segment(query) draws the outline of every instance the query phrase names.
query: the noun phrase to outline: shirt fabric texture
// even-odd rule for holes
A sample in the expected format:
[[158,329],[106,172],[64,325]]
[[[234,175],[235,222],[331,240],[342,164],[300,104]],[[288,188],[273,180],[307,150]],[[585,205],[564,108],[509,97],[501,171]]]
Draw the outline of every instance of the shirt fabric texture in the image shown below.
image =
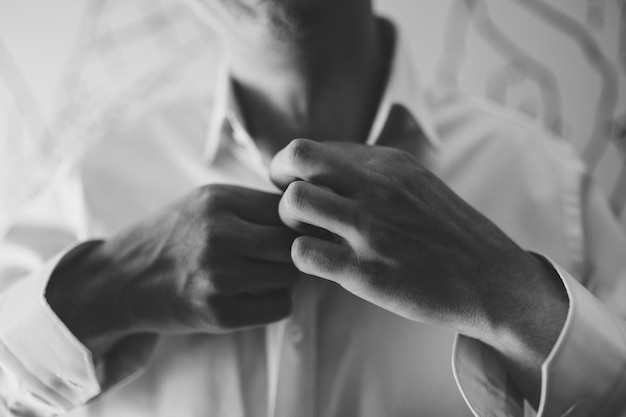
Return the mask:
[[[490,346],[446,329],[411,322],[368,303],[324,280],[305,279],[296,287],[293,316],[272,326],[222,335],[161,336],[156,342],[143,339],[131,340],[98,363],[53,312],[44,299],[46,284],[57,264],[142,219],[199,186],[211,183],[233,184],[278,193],[270,181],[266,164],[247,131],[232,92],[227,62],[223,60],[213,95],[167,103],[115,128],[105,139],[91,144],[78,163],[69,165],[16,217],[0,241],[0,416],[45,416],[68,413],[71,417],[239,416],[298,417],[393,416],[534,416]],[[421,85],[399,36],[387,84],[366,144],[396,147],[412,153],[457,193],[496,224],[523,248],[546,257],[560,276],[569,296],[569,310],[564,327],[542,370],[541,416],[626,416],[626,236],[571,145],[523,116],[448,89],[427,89]]]

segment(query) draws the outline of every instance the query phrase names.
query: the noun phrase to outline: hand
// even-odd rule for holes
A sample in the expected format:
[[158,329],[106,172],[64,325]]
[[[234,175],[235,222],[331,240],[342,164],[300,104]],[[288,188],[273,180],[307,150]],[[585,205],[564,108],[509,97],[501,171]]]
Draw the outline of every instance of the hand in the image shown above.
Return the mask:
[[278,215],[279,196],[234,186],[212,185],[198,189],[157,215],[108,240],[78,260],[61,265],[56,270],[47,291],[48,300],[57,314],[82,341],[98,344],[109,336],[143,332],[222,332],[275,322],[289,315],[291,310],[291,291],[299,274],[290,258],[291,244],[296,235],[282,224]]
[[[379,306],[412,320],[443,325],[483,340],[506,351],[515,343],[535,351],[529,354],[547,355],[564,319],[563,303],[557,303],[566,299],[562,286],[551,277],[541,261],[520,248],[490,221],[467,204],[429,171],[420,166],[409,154],[394,149],[341,143],[323,144],[306,140],[296,140],[274,157],[271,167],[272,180],[285,190],[278,211],[285,224],[306,234],[296,239],[292,247],[292,260],[302,272],[337,282],[347,290]],[[326,238],[311,235],[303,225],[313,226],[330,232]],[[534,317],[530,312],[551,313],[557,328],[556,333],[545,322],[546,315]],[[532,346],[538,331],[553,333],[539,335],[540,342]]]

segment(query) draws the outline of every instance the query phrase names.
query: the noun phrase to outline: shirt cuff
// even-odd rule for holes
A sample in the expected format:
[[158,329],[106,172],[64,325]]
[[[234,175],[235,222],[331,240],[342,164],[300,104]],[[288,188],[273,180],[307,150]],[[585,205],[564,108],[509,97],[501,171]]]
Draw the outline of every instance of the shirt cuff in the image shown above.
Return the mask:
[[[542,389],[538,416],[591,416],[604,417],[626,415],[626,331],[624,322],[610,313],[601,302],[568,273],[556,264],[548,260],[564,283],[569,299],[569,309],[567,319],[554,347],[542,367]],[[527,407],[496,353],[491,347],[475,339],[457,334],[453,355],[453,371],[458,386],[467,404],[476,416],[523,416]]]
[[47,262],[42,269],[21,280],[0,295],[0,365],[5,366],[33,396],[54,409],[67,411],[85,403],[105,389],[137,375],[146,366],[158,339],[155,335],[138,335],[127,338],[111,349],[104,360],[94,363],[91,352],[80,342],[56,315],[47,302],[45,292],[50,276],[60,263],[92,247],[101,241],[88,241],[70,247]]
[[81,344],[50,308],[44,296],[47,283],[55,268],[62,259],[90,245],[90,241],[69,248],[48,261],[42,269],[21,280],[2,294],[0,317],[0,356],[3,360],[3,364],[11,370],[33,395],[42,399],[55,408],[67,410],[86,402],[100,392],[90,351]]

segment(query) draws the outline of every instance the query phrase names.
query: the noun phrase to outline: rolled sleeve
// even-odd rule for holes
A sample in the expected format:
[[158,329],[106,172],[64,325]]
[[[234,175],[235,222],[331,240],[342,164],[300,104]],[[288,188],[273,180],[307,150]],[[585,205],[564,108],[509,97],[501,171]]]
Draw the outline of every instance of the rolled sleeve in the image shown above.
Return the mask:
[[[625,325],[621,318],[615,316],[593,295],[567,272],[552,262],[555,270],[561,278],[567,291],[570,303],[567,319],[555,346],[542,366],[542,391],[538,416],[584,416],[611,417],[626,416],[626,334]],[[453,353],[453,370],[459,388],[468,405],[477,416],[523,416],[525,412],[524,400],[505,371],[504,367],[491,347],[477,340],[458,334]]]
[[66,256],[89,246],[92,242],[87,242],[69,248],[48,261],[43,268],[20,280],[2,293],[0,307],[0,356],[2,365],[35,397],[40,399],[55,409],[68,410],[86,402],[101,392],[91,353],[71,332],[54,313],[45,299],[45,291],[48,280],[58,263]]

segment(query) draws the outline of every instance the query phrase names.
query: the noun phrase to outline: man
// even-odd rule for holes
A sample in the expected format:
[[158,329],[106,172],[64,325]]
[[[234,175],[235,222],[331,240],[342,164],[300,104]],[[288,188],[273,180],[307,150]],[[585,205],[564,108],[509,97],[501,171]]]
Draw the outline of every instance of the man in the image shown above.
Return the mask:
[[[21,214],[3,239],[0,331],[1,396],[6,415],[139,416],[335,416],[470,415],[517,416],[534,407],[542,416],[626,416],[625,261],[626,239],[571,149],[541,130],[502,111],[444,92],[433,94],[423,91],[408,68],[401,36],[389,22],[373,16],[369,1],[304,0],[238,1],[203,0],[192,4],[221,36],[227,55],[208,127],[205,102],[179,102],[141,117],[93,146]],[[454,342],[454,374],[467,406],[458,394],[446,365]]]

